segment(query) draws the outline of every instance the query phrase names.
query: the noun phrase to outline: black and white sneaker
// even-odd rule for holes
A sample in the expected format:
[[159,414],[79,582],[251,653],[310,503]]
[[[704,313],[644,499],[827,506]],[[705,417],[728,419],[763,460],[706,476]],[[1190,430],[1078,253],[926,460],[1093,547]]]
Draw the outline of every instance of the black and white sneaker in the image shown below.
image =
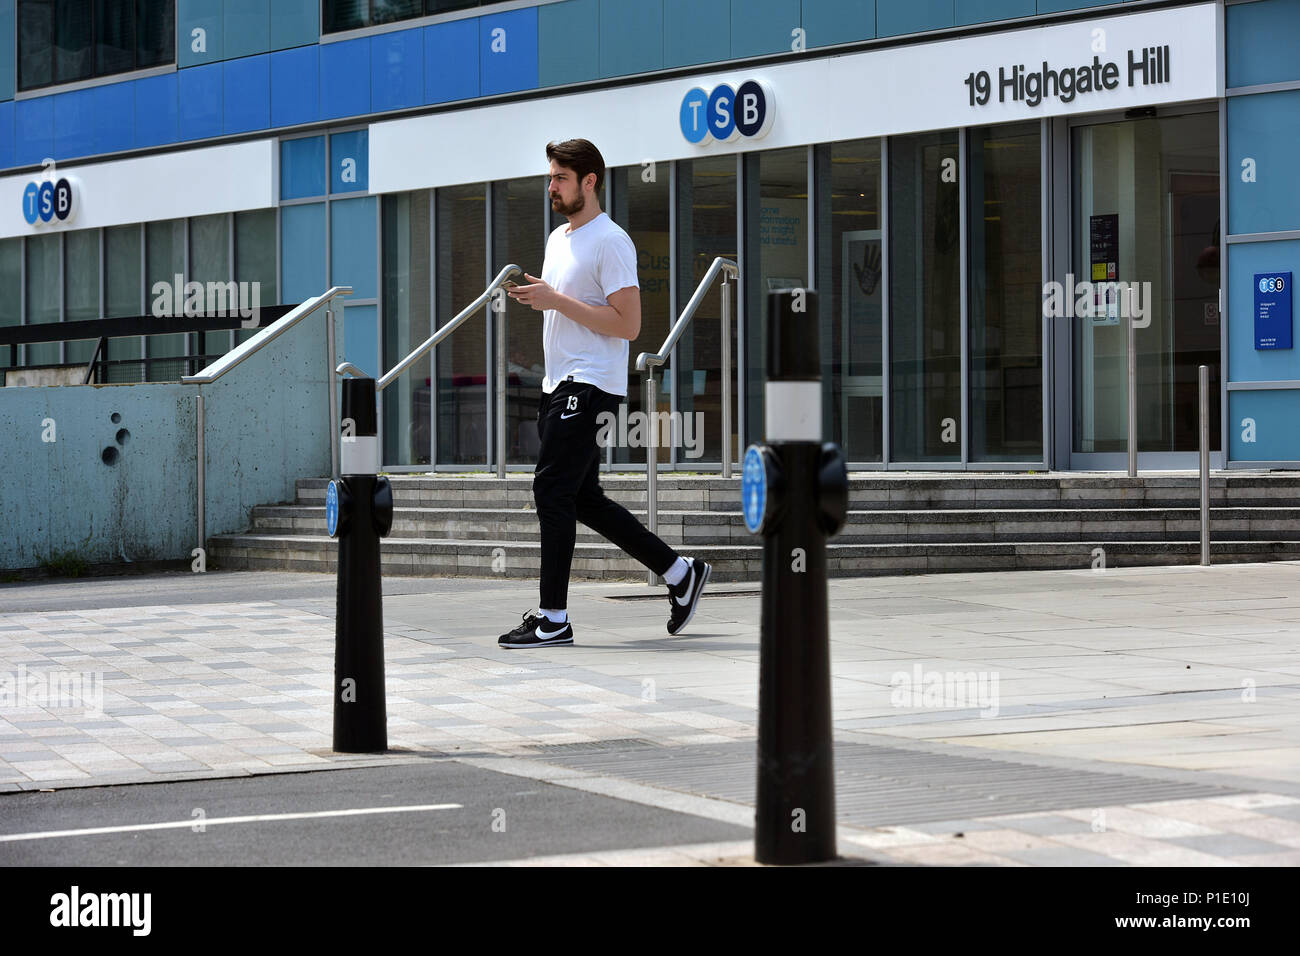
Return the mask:
[[693,557],[690,562],[690,569],[687,574],[677,586],[669,586],[669,597],[671,612],[667,626],[668,634],[679,634],[693,618],[698,602],[711,573],[711,565]]
[[561,625],[555,624],[544,616],[535,614],[531,611],[524,614],[522,623],[511,631],[499,637],[499,646],[506,648],[525,648],[556,645],[573,645],[573,629],[568,621]]

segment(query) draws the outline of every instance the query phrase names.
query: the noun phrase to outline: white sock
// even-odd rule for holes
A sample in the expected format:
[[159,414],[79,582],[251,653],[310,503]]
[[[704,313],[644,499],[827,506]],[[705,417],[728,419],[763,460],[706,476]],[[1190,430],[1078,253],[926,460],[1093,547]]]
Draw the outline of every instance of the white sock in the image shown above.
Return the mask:
[[561,624],[567,622],[567,609],[561,609],[557,610],[549,609],[539,609],[539,613],[553,623]]
[[676,561],[663,575],[664,580],[670,586],[676,587],[686,577],[690,570],[690,564],[688,560],[679,556]]

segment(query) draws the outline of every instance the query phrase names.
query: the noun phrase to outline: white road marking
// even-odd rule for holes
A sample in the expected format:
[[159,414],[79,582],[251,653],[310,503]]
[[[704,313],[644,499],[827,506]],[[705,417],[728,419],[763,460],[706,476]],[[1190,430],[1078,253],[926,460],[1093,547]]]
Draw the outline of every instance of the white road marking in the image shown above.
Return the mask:
[[459,804],[445,804],[380,807],[278,814],[268,814],[215,818],[194,818],[180,821],[53,831],[40,831],[27,833],[0,835],[0,842],[12,842],[56,838],[156,830],[173,829],[300,819],[315,819],[392,813],[437,811],[464,808]]

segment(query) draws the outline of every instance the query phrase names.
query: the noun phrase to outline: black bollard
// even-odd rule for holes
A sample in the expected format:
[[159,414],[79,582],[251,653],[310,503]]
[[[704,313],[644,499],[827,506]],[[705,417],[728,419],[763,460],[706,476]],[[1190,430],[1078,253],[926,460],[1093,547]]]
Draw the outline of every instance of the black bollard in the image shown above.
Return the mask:
[[847,510],[847,475],[840,447],[822,441],[820,354],[815,291],[799,289],[770,292],[765,425],[766,445],[752,445],[747,451],[743,476],[744,512],[750,531],[764,534],[755,856],[757,862],[784,865],[823,862],[837,858],[827,595],[826,539],[841,529]]
[[379,538],[386,536],[392,523],[392,492],[388,479],[377,476],[379,461],[375,381],[368,378],[344,378],[342,408],[341,479],[331,482],[327,491],[327,520],[330,534],[338,539],[333,748],[336,752],[381,752],[387,750],[383,647],[383,621]]

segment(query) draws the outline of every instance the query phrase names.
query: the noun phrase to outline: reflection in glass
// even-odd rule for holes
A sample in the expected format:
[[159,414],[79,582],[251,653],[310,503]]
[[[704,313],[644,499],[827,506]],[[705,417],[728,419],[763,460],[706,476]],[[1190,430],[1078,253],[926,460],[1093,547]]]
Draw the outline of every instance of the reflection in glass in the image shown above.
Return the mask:
[[882,247],[880,227],[881,195],[880,140],[872,139],[822,145],[816,148],[817,191],[817,282],[822,350],[829,363],[822,369],[827,398],[823,411],[825,433],[841,444],[849,462],[882,462],[883,400],[882,379]]
[[[451,464],[486,464],[487,432],[486,332],[482,323],[469,322],[437,347],[438,424],[437,429],[437,461]],[[442,326],[482,293],[488,282],[486,255],[486,184],[481,183],[441,188],[436,192],[437,327]]]
[[[99,229],[77,230],[65,234],[65,321],[86,321],[100,318],[100,286]],[[93,340],[68,341],[64,361],[71,363],[84,363],[89,361],[95,345]]]
[[[382,364],[384,371],[393,368],[433,333],[430,306],[430,190],[384,196],[382,214],[384,349]],[[384,428],[383,462],[396,465],[430,464],[431,449],[431,403],[430,357],[426,354],[390,385],[383,395]]]
[[[59,279],[60,234],[28,236],[26,242],[26,294],[27,324],[59,322],[61,307],[61,289]],[[31,344],[27,346],[27,365],[43,365],[58,364],[60,360],[59,342]]]
[[[506,397],[507,405],[506,439],[508,463],[535,463],[540,444],[537,423],[542,381],[545,372],[542,336],[542,313],[505,297],[507,379]],[[493,275],[507,264],[514,263],[531,275],[540,277],[545,245],[546,181],[539,175],[493,183],[493,263],[489,272]],[[490,360],[493,379],[496,373],[495,343]],[[557,225],[567,227],[567,221],[557,216]],[[494,344],[496,312],[492,312]],[[516,276],[516,282],[527,283],[523,276]]]
[[957,133],[949,131],[890,139],[890,262],[891,460],[905,462],[961,460],[960,252],[960,210]]
[[[151,306],[155,299],[154,287],[158,282],[174,287],[176,275],[184,273],[185,255],[185,220],[177,219],[146,224],[146,281],[147,299]],[[187,336],[183,334],[155,334],[147,337],[147,355],[150,359],[183,356],[187,351]],[[150,362],[147,369],[147,381],[161,381],[176,380],[181,374],[182,362]],[[183,302],[173,304],[173,314],[180,314],[183,310]]]
[[974,461],[1043,461],[1042,304],[1042,271],[1040,174],[1041,156],[1038,122],[1010,126],[973,129],[970,134],[970,164],[968,204],[970,279],[969,311],[970,383],[970,458]]
[[[145,314],[146,310],[142,302],[141,278],[142,274],[142,230],[140,224],[110,227],[104,230],[105,256],[105,317],[131,317]],[[140,336],[124,336],[110,339],[108,343],[108,359],[113,360],[141,359],[142,344]],[[142,369],[138,362],[126,366],[109,366],[105,381],[142,381]]]

